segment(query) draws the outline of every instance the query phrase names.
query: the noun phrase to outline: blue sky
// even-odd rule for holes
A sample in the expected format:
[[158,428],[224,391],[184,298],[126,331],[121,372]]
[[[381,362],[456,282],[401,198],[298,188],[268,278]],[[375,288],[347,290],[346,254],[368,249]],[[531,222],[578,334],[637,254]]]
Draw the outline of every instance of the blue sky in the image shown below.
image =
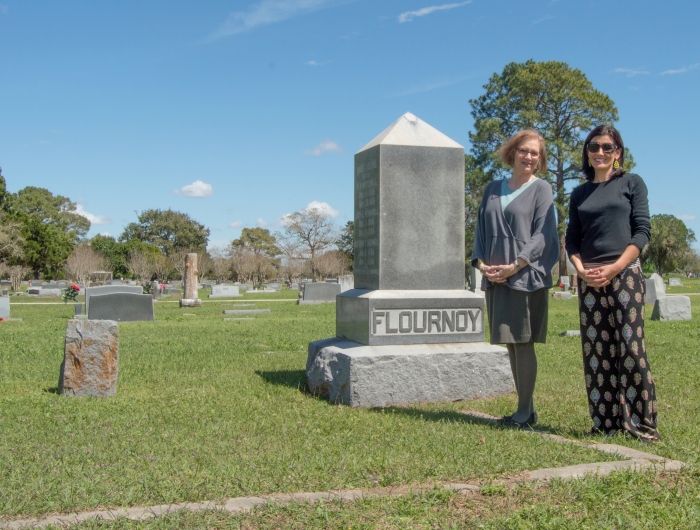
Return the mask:
[[620,112],[619,128],[649,189],[651,213],[670,213],[682,218],[700,236],[700,189],[697,152],[700,117],[700,44],[696,25],[700,17],[700,2],[531,0],[525,3],[507,0],[276,0],[107,2],[83,1],[0,0],[0,166],[12,192],[32,184],[79,201],[79,209],[93,220],[91,235],[106,232],[115,236],[145,208],[170,208],[185,212],[211,229],[211,245],[222,245],[239,236],[241,227],[264,226],[278,230],[280,217],[314,203],[326,203],[340,225],[353,218],[353,154],[408,110],[468,148],[473,123],[468,100],[483,94],[483,84],[509,62],[559,60],[582,70],[597,88],[612,97]]

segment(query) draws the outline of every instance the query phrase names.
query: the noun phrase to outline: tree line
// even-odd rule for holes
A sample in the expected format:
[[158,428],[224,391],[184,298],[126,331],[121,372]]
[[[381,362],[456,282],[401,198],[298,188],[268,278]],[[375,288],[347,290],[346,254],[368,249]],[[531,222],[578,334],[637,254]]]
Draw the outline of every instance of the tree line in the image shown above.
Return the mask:
[[30,278],[60,279],[69,278],[84,284],[110,276],[144,281],[178,279],[184,276],[185,258],[188,253],[197,252],[200,276],[222,281],[237,280],[259,284],[265,279],[296,281],[307,276],[315,279],[340,276],[352,269],[352,252],[348,245],[352,238],[352,221],[340,228],[325,211],[318,209],[301,210],[283,219],[284,230],[275,234],[264,228],[243,228],[240,237],[226,246],[206,250],[211,230],[185,213],[171,210],[150,209],[137,214],[137,221],[128,224],[118,238],[106,235],[86,236],[90,228],[90,221],[76,212],[76,203],[66,197],[54,194],[45,188],[27,187],[16,193],[7,193],[5,179],[0,171],[0,277],[9,277],[15,290],[19,290],[21,281]]
[[[265,277],[297,280],[303,276],[318,278],[338,275],[352,270],[354,241],[352,220],[341,228],[323,211],[318,209],[302,210],[284,218],[284,231],[275,233],[263,228],[243,228],[240,237],[224,247],[207,250],[210,230],[184,213],[171,210],[148,209],[137,215],[137,221],[129,224],[118,238],[99,235],[87,240],[90,221],[76,213],[76,204],[69,199],[42,188],[27,187],[14,194],[7,192],[5,180],[0,172],[0,277],[10,277],[13,283],[26,276],[56,278],[65,275],[78,279],[96,271],[110,271],[117,277],[164,280],[183,276],[184,254],[198,252],[200,273],[223,281],[233,279],[260,283]],[[466,247],[465,266],[471,253],[478,210],[485,187],[491,180],[506,177],[508,172],[495,154],[499,145],[518,130],[529,128],[537,129],[546,140],[548,164],[546,172],[540,176],[552,186],[562,248],[558,268],[559,275],[568,274],[564,243],[570,192],[583,178],[580,168],[583,139],[589,130],[600,124],[614,125],[619,118],[617,107],[609,96],[595,89],[583,72],[558,61],[537,62],[530,60],[523,63],[508,63],[501,73],[494,73],[485,85],[483,94],[469,101],[475,129],[470,133],[471,149],[465,156],[465,225]],[[693,231],[687,228],[682,220],[668,214],[652,215],[652,239],[641,255],[646,272],[700,274],[700,256],[690,245],[696,241]],[[630,171],[635,165],[632,153],[625,147],[625,169]]]

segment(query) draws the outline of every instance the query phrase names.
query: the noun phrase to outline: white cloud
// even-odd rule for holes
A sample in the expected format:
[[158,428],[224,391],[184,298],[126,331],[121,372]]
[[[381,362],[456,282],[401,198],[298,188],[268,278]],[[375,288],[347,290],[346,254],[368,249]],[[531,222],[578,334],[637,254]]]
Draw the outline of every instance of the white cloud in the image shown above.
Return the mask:
[[[338,216],[340,212],[332,208],[328,203],[319,201],[311,201],[303,211],[309,211],[313,209],[319,210],[325,213],[330,217],[334,218]],[[280,217],[277,224],[281,227],[284,227],[290,220],[292,214],[287,213]]]
[[196,180],[192,184],[184,185],[181,189],[172,191],[174,194],[187,197],[200,198],[212,196],[213,192],[213,187],[209,184],[205,183],[200,180]]
[[305,149],[304,154],[312,156],[319,156],[326,152],[343,152],[343,150],[335,141],[331,140],[324,140],[318,145],[312,149],[306,150]]
[[320,64],[317,61],[313,60],[309,61],[305,64],[312,66],[317,66]]
[[268,225],[268,223],[262,218],[258,218],[257,223],[258,227],[264,227]]
[[264,0],[253,5],[246,11],[231,12],[224,24],[210,36],[210,41],[248,31],[258,27],[282,21],[298,15],[315,11],[339,2],[335,0]]
[[534,20],[531,25],[535,25],[557,18],[554,16],[549,15],[551,16],[547,16]]
[[685,65],[678,69],[674,69],[668,70],[661,72],[661,75],[670,75],[686,73],[699,67],[700,67],[700,63],[695,63],[685,67]]
[[50,143],[50,142],[45,140],[41,140],[40,139],[39,144],[46,145]]
[[685,221],[691,221],[696,219],[696,217],[695,215],[685,214],[681,214],[683,215],[679,215],[678,218]]
[[448,10],[463,6],[472,2],[468,0],[463,2],[457,3],[445,4],[437,6],[431,6],[419,9],[419,10],[401,13],[398,18],[399,23],[411,22],[416,17],[421,17],[432,13],[436,11]]
[[0,4],[0,14],[7,14],[9,10],[9,6],[4,4]]
[[229,225],[230,228],[240,228],[243,226],[243,222],[241,221],[233,221],[235,222],[231,222]]
[[92,214],[86,211],[85,210],[82,204],[77,204],[74,213],[82,216],[89,220],[92,225],[107,225],[112,223],[111,217],[107,216],[100,216]]
[[650,73],[648,70],[637,68],[615,68],[614,73],[622,73],[627,75],[627,77],[633,77],[637,75],[647,75]]
[[99,235],[107,237],[112,237],[112,234],[110,232],[104,231],[105,232],[100,232]]
[[452,79],[434,82],[429,82],[414,86],[407,89],[399,93],[393,95],[392,97],[399,97],[423,93],[436,89],[452,85],[463,81],[467,77],[462,77],[457,79]]
[[316,201],[312,201],[307,205],[306,210],[307,211],[314,209],[317,209],[327,214],[331,217],[334,218],[338,216],[340,212],[332,208],[328,203],[324,202]]

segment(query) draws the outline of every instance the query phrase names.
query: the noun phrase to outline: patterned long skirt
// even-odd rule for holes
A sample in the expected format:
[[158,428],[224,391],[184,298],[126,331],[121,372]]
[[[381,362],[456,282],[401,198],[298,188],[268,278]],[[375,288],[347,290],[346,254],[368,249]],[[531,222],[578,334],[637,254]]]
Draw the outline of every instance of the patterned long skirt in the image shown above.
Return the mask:
[[593,432],[602,432],[610,436],[622,428],[639,439],[656,440],[659,436],[657,430],[657,408],[655,387],[646,354],[644,331],[644,297],[645,281],[640,266],[624,269],[607,287],[592,288],[579,278],[579,306],[585,380],[589,404],[589,411],[593,421]]

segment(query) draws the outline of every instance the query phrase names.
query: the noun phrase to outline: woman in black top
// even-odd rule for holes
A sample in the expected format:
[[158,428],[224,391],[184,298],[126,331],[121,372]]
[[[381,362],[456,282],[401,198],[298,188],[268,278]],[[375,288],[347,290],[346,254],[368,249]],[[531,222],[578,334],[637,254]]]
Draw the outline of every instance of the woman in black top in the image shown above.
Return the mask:
[[640,177],[624,171],[624,146],[619,132],[612,126],[599,126],[589,133],[583,146],[582,169],[588,181],[573,190],[570,203],[570,216],[566,236],[566,250],[578,274],[580,320],[586,385],[593,426],[592,433],[614,434],[621,429],[640,439],[651,441],[658,439],[655,387],[646,354],[644,334],[644,298],[645,282],[638,256],[651,237],[646,185]]

